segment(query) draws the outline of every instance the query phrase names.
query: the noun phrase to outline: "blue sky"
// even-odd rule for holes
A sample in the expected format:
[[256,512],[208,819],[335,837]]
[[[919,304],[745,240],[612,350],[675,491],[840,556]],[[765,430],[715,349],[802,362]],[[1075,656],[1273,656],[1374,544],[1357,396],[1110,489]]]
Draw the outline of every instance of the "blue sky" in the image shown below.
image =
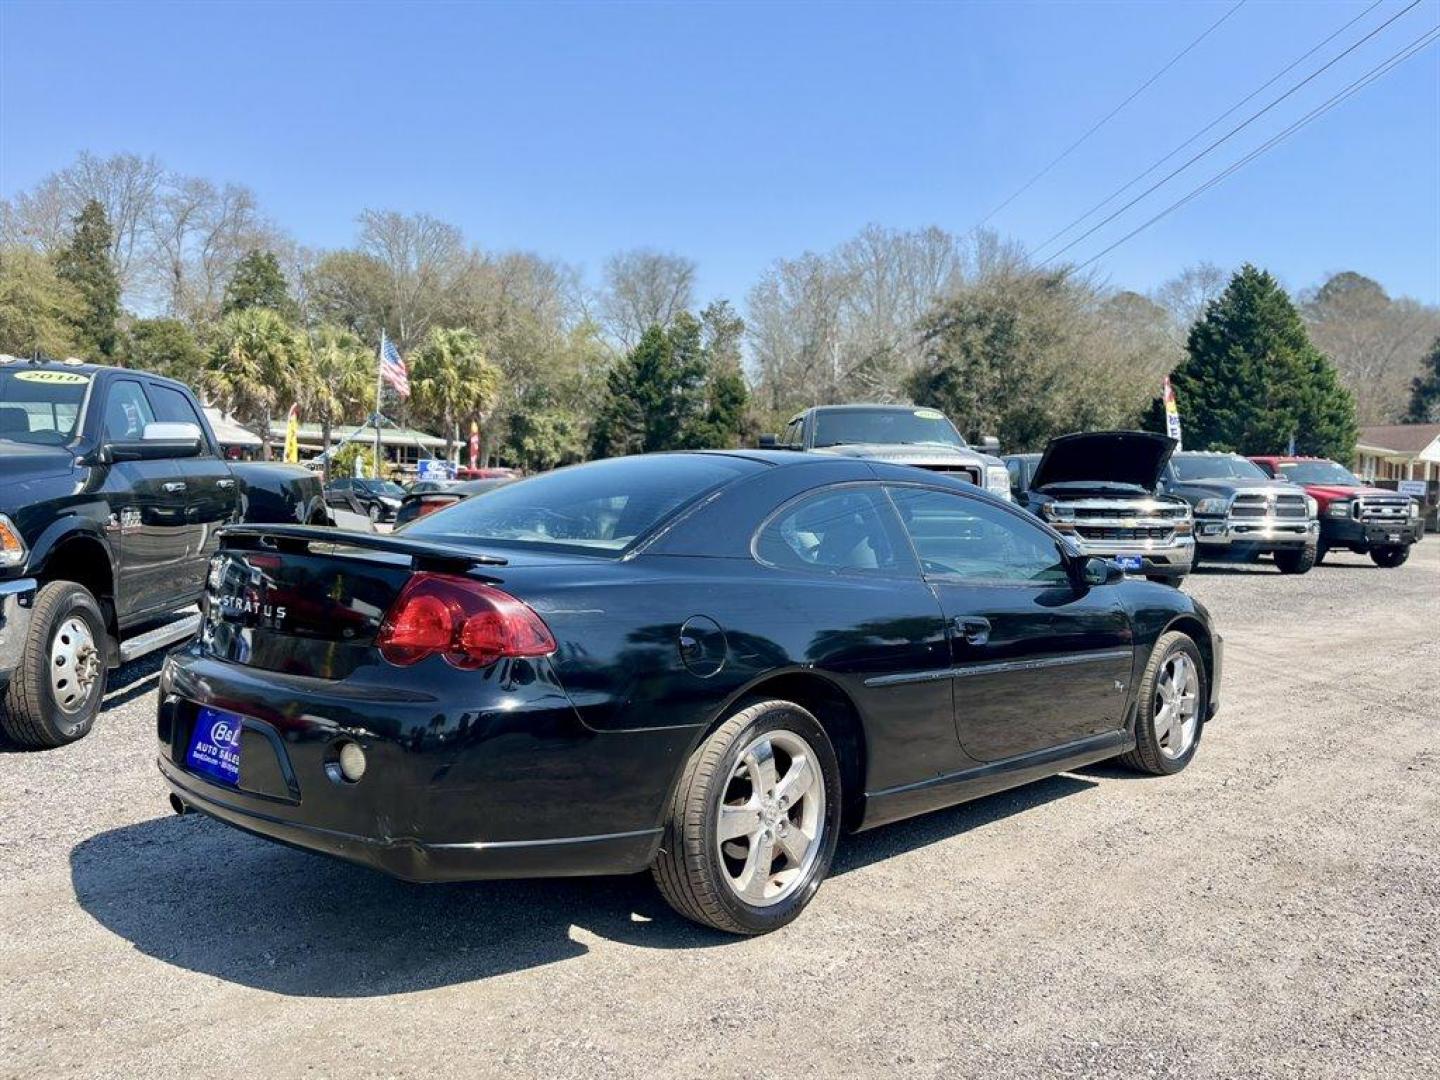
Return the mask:
[[[525,248],[578,264],[595,276],[607,252],[642,245],[680,252],[699,261],[701,294],[739,300],[770,260],[834,246],[868,222],[967,230],[1230,7],[1233,2],[868,5],[674,4],[39,4],[0,2],[0,195],[13,196],[82,151],[153,153],[173,169],[251,185],[268,214],[312,247],[349,243],[363,207],[423,210],[459,225],[486,249]],[[1146,290],[1188,263],[1255,261],[1298,290],[1344,268],[1376,276],[1390,291],[1440,303],[1440,47],[1433,46],[1180,211],[1105,257],[1098,265],[1115,285]],[[991,224],[1026,243],[1041,241],[1370,4],[1250,2]],[[1244,134],[1069,254],[1085,258],[1206,178],[1440,21],[1440,0],[1426,0]],[[1326,51],[1327,57],[1409,1],[1388,0]],[[1293,74],[1238,115],[1243,116],[1291,83]]]

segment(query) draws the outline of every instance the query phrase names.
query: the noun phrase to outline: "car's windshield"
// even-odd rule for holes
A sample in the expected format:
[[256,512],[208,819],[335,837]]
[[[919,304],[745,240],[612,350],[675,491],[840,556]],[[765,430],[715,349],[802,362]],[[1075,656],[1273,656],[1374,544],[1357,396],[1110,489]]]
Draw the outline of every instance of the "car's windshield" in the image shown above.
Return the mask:
[[30,368],[17,370],[0,370],[0,440],[52,446],[65,445],[74,437],[91,375],[43,368]]
[[929,444],[965,448],[967,444],[944,414],[935,409],[917,408],[852,408],[832,411],[820,410],[814,414],[814,447],[862,444]]
[[388,481],[368,479],[356,481],[356,487],[367,493],[371,494],[397,498],[403,498],[405,491],[398,484]]
[[1363,486],[1362,482],[1347,469],[1337,463],[1330,461],[1316,461],[1312,462],[1280,462],[1278,467],[1284,478],[1300,484],[1332,484],[1346,486]]
[[1263,470],[1245,458],[1233,455],[1178,455],[1172,460],[1176,475],[1180,480],[1227,479],[1269,479]]
[[505,485],[418,520],[406,534],[460,544],[475,543],[617,554],[681,507],[745,473],[763,467],[751,460],[715,455],[678,455],[662,454],[603,460],[560,470]]

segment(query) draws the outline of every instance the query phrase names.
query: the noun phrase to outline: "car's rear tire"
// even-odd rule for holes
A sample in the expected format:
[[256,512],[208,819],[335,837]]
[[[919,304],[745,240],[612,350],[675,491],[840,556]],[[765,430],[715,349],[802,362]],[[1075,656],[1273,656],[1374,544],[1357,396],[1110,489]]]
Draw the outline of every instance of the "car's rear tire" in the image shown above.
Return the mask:
[[1307,573],[1316,564],[1318,549],[1316,545],[1307,544],[1300,548],[1288,548],[1275,551],[1273,557],[1276,565],[1282,574],[1297,575]]
[[30,629],[19,663],[4,692],[0,723],[7,740],[26,748],[55,748],[80,739],[90,731],[104,697],[106,678],[106,630],[103,615],[93,595],[81,585],[68,581],[53,581],[39,588],[32,611]]
[[1405,563],[1408,559],[1410,550],[1408,546],[1400,545],[1375,548],[1370,551],[1370,557],[1377,566],[1383,568],[1395,568]]
[[1203,729],[1208,697],[1207,675],[1199,648],[1189,636],[1177,630],[1165,633],[1157,640],[1141,678],[1136,719],[1136,747],[1119,759],[1131,768],[1154,775],[1172,775],[1184,769],[1195,756]]
[[661,893],[677,912],[690,920],[730,933],[752,935],[773,931],[793,920],[811,900],[829,870],[838,836],[841,804],[839,763],[829,737],[812,714],[790,701],[768,700],[749,705],[732,715],[693,752],[685,766],[675,792],[660,852],[651,870]]
[[376,504],[370,504],[366,511],[369,520],[372,524],[379,523],[381,516],[381,508]]

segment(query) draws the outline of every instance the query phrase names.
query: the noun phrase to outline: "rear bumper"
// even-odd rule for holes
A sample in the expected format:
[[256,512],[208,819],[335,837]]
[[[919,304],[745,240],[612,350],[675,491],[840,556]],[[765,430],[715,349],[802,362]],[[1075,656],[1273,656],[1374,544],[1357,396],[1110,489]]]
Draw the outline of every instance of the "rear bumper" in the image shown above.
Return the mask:
[[[193,647],[171,655],[162,671],[157,718],[160,772],[184,804],[250,833],[303,849],[324,853],[416,882],[629,873],[645,869],[655,857],[669,788],[695,734],[690,727],[600,733],[584,725],[545,662],[514,661],[489,673],[455,672],[436,657],[405,671],[362,667],[343,680],[321,680],[216,661]],[[239,776],[236,784],[220,783],[188,767],[187,752],[203,705],[239,717]],[[366,755],[366,771],[358,782],[343,781],[335,766],[338,747],[356,742]]]
[[1412,545],[1422,537],[1423,528],[1419,520],[1408,520],[1401,523],[1383,523],[1358,521],[1353,518],[1327,519],[1321,521],[1321,537],[1329,547],[1347,547],[1363,551],[1367,551],[1375,548]]
[[1197,519],[1195,527],[1197,545],[1202,549],[1245,548],[1255,550],[1270,550],[1305,547],[1317,543],[1320,533],[1319,523],[1313,519],[1305,522],[1282,522],[1271,519],[1258,518],[1253,520],[1237,519],[1213,520]]
[[193,776],[162,756],[157,763],[175,795],[188,807],[257,836],[297,848],[331,856],[376,869],[400,879],[419,883],[529,877],[601,875],[630,873],[645,869],[654,859],[662,832],[656,828],[621,833],[516,841],[426,843],[414,838],[381,838],[322,828],[238,804],[233,797]]
[[19,665],[22,652],[29,633],[32,612],[39,583],[33,577],[0,582],[0,687],[8,684],[12,673]]

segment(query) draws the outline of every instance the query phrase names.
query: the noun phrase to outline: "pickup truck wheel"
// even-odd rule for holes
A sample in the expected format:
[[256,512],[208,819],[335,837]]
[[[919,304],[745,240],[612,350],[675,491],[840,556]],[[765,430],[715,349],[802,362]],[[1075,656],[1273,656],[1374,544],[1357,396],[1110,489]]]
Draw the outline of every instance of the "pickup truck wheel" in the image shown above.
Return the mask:
[[838,836],[841,803],[838,759],[825,731],[808,710],[779,699],[760,702],[736,712],[693,752],[677,787],[653,875],[662,894],[679,915],[729,933],[752,935],[773,931],[794,919],[812,899],[829,869]]
[[73,582],[57,581],[44,584],[37,593],[29,633],[19,663],[4,694],[4,711],[0,715],[0,725],[9,739],[22,747],[53,748],[81,739],[92,727],[104,696],[106,682],[105,623],[97,602],[87,589]]
[[1328,545],[1322,541],[1316,544],[1314,565],[1321,565],[1329,551]]
[[1184,769],[1194,757],[1200,739],[1208,695],[1203,659],[1194,641],[1183,632],[1171,631],[1158,638],[1141,678],[1136,716],[1136,748],[1119,759],[1137,771],[1158,775],[1171,775]]
[[1398,567],[1407,561],[1409,554],[1409,546],[1388,546],[1371,549],[1370,556],[1375,565],[1382,568],[1393,568]]
[[1291,548],[1276,550],[1273,557],[1276,565],[1282,574],[1298,575],[1308,572],[1315,564],[1317,560],[1317,546],[1308,544],[1300,548]]

